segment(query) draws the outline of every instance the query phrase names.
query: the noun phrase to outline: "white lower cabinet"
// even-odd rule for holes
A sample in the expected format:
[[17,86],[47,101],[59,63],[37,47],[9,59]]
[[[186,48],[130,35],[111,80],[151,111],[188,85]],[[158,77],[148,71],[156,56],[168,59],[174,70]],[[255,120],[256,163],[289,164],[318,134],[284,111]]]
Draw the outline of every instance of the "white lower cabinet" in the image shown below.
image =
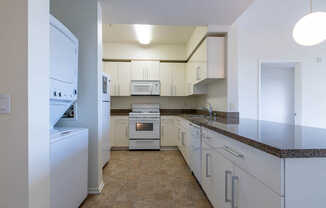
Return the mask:
[[234,173],[233,180],[230,187],[233,188],[234,195],[233,204],[232,208],[263,208],[261,207],[268,208],[284,208],[284,198],[280,196],[274,192],[268,187],[259,181],[254,177],[236,166],[234,166]]
[[113,142],[112,147],[128,147],[129,143],[129,121],[128,116],[112,116],[111,119],[111,124],[110,131],[111,129],[110,135],[110,139],[111,137]]
[[[269,182],[265,183],[253,175],[256,173],[250,164],[253,161],[248,161],[252,156],[243,152],[239,152],[239,147],[226,142],[228,141],[221,140],[219,135],[214,136],[206,129],[202,127],[202,180],[201,185],[213,206],[217,208],[284,208],[284,198],[275,191],[273,190],[272,186],[268,186]],[[242,161],[245,165],[238,165]],[[265,167],[256,167],[260,169]],[[263,165],[268,167],[268,164]]]
[[175,119],[175,117],[171,116],[162,116],[161,119],[161,146],[169,147],[174,146],[174,147],[177,146],[177,137],[178,137],[177,133],[177,129],[175,125],[176,124]]

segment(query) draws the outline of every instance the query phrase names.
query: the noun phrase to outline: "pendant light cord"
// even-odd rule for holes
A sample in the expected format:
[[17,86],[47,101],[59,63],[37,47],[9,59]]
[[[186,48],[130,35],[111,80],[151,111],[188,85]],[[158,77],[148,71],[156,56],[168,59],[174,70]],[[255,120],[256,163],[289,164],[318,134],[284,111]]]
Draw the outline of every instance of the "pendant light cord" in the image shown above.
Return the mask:
[[310,10],[311,14],[313,11],[312,7],[313,5],[312,0],[310,0]]

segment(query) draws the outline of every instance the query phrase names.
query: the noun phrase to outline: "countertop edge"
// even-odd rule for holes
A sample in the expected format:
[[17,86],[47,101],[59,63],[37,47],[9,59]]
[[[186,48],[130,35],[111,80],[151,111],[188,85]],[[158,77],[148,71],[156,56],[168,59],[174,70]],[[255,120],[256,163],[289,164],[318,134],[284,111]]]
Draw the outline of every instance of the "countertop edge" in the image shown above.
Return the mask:
[[326,149],[286,149],[282,150],[272,146],[262,143],[258,142],[254,140],[222,129],[205,124],[199,121],[195,121],[182,115],[177,115],[180,117],[187,120],[188,121],[200,126],[211,130],[221,134],[225,136],[229,137],[234,140],[242,143],[262,151],[282,159],[299,158],[325,158],[326,156]]

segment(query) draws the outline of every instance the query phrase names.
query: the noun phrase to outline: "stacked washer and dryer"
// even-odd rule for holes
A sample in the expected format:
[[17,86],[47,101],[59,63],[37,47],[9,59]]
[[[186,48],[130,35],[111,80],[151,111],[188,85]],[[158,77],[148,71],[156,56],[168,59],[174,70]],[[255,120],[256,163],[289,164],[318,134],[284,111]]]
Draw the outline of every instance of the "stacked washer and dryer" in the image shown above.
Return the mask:
[[75,103],[78,97],[77,85],[78,83],[78,39],[59,21],[51,15],[50,20],[50,102],[50,184],[50,198],[51,208],[70,208],[79,207],[87,196],[88,192],[88,129],[76,128],[55,128],[56,124],[67,110]]

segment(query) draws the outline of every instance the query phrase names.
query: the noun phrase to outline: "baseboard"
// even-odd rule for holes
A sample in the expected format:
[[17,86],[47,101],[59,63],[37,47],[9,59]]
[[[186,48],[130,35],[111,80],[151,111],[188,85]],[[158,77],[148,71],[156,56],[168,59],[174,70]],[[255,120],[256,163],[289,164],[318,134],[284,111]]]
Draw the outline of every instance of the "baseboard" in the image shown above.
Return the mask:
[[[129,149],[129,147],[113,147],[112,146],[111,151],[128,151]],[[177,150],[177,147],[175,146],[161,146],[161,149],[159,150]]]
[[161,146],[161,150],[177,150],[177,146]]
[[104,182],[102,181],[100,185],[98,186],[100,187],[94,188],[88,188],[88,193],[91,194],[100,194],[102,191],[104,187]]
[[129,147],[127,146],[123,147],[113,147],[112,146],[111,151],[125,151],[129,150]]

